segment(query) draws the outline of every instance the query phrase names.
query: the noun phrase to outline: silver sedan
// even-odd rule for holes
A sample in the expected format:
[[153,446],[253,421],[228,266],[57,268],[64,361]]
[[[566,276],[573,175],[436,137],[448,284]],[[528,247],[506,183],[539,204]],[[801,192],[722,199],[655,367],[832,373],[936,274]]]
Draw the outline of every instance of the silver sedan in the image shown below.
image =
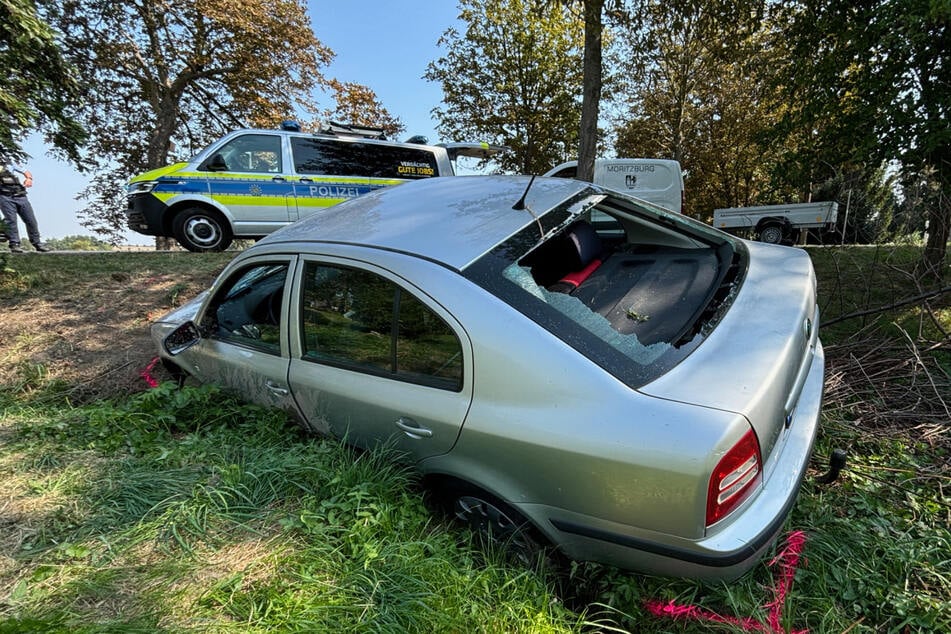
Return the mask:
[[776,537],[794,503],[807,466],[819,420],[825,359],[819,337],[815,277],[808,255],[798,249],[745,242],[683,216],[610,190],[566,179],[478,176],[413,182],[350,200],[274,233],[234,259],[208,291],[151,327],[165,363],[176,371],[235,390],[248,400],[284,409],[309,428],[364,448],[387,442],[406,454],[423,475],[423,481],[459,518],[518,547],[548,542],[569,557],[657,574],[729,579],[749,570]]

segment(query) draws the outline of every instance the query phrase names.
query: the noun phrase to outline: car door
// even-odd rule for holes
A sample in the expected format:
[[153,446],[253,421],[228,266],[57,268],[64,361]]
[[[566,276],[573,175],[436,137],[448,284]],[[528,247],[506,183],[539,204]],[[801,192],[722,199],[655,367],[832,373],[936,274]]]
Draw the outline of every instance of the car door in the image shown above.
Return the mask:
[[327,258],[302,260],[294,300],[299,306],[289,377],[291,389],[305,418],[316,430],[337,436],[354,445],[368,448],[380,443],[391,444],[416,460],[448,452],[458,437],[472,398],[471,348],[462,328],[446,311],[418,289],[384,269],[347,260]]
[[354,141],[303,136],[290,136],[290,144],[294,170],[296,204],[295,219],[299,219],[337,204],[345,200],[365,194],[372,190],[363,155],[359,150],[362,145]]
[[197,316],[197,322],[203,335],[200,341],[180,354],[177,361],[199,380],[220,385],[239,393],[244,399],[269,407],[279,407],[299,418],[299,414],[287,383],[289,338],[288,333],[287,308],[296,256],[273,256],[249,259],[240,265],[215,289]]
[[282,143],[282,135],[256,132],[234,136],[209,157],[202,169],[210,170],[208,179],[211,198],[231,212],[237,235],[265,235],[286,225],[297,217],[294,185],[287,176]]

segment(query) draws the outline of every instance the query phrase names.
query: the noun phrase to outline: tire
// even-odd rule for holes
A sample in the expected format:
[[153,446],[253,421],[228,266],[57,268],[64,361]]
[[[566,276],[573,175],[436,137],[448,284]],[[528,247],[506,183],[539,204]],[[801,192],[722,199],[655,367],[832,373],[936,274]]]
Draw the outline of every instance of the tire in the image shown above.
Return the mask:
[[758,239],[762,242],[772,244],[780,244],[784,238],[785,233],[780,225],[767,225],[760,230]]
[[507,503],[475,486],[459,481],[450,481],[441,485],[434,493],[438,504],[443,511],[454,520],[467,526],[485,547],[503,551],[518,563],[527,567],[533,567],[546,558],[550,549],[548,544],[529,521]]
[[216,252],[225,250],[232,243],[233,235],[230,225],[217,213],[201,208],[189,208],[176,215],[173,221],[173,233],[177,241],[186,249],[193,252]]

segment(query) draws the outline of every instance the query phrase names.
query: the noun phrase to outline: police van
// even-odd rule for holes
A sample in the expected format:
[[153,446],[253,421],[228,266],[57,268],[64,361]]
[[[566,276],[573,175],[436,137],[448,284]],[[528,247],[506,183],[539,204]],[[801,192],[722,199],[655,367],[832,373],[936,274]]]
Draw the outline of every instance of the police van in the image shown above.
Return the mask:
[[[684,189],[681,167],[678,161],[663,159],[631,158],[615,158],[611,159],[596,159],[595,163],[593,183],[634,196],[678,213],[682,212]],[[571,161],[556,166],[544,176],[575,178],[577,173],[577,161]]]
[[144,235],[173,237],[186,249],[197,252],[226,250],[234,238],[259,238],[303,217],[374,190],[416,179],[454,175],[454,162],[460,156],[488,158],[507,148],[477,143],[453,143],[429,145],[419,136],[421,143],[388,141],[379,129],[332,123],[317,134],[303,133],[295,122],[286,122],[277,130],[245,129],[229,133],[194,156],[191,160],[156,169],[132,178],[127,185],[127,226]]

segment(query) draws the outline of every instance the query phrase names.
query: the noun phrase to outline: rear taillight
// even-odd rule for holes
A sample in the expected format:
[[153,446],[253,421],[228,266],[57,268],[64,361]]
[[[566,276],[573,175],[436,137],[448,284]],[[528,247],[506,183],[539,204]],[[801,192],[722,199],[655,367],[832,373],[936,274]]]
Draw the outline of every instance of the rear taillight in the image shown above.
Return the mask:
[[739,505],[755,488],[762,478],[760,450],[755,434],[751,428],[721,459],[714,470],[709,483],[707,503],[706,525],[710,526],[724,517]]

